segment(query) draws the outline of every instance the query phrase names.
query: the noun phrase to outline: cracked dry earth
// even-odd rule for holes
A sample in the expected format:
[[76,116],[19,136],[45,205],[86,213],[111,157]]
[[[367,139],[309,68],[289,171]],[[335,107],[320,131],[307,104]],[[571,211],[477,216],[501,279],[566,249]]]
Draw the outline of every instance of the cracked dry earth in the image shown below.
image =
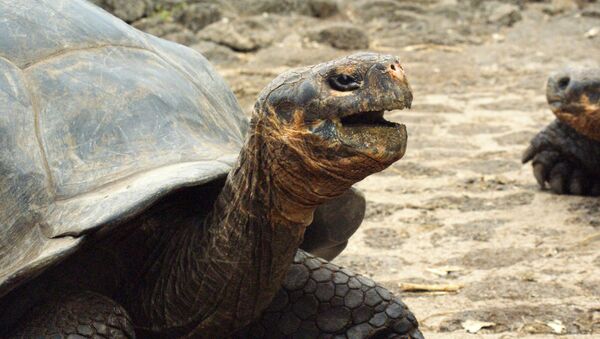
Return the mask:
[[[367,217],[360,230],[353,236],[347,249],[335,262],[367,275],[401,295],[420,320],[423,331],[428,338],[547,338],[562,334],[566,338],[599,338],[600,331],[600,242],[585,240],[600,231],[600,199],[557,196],[538,190],[528,165],[520,165],[520,155],[533,135],[553,119],[545,103],[544,82],[549,72],[563,65],[575,62],[595,62],[600,58],[600,39],[590,40],[583,35],[592,24],[600,25],[599,19],[576,19],[571,16],[547,20],[537,11],[524,12],[524,20],[501,32],[505,38],[501,43],[491,41],[478,45],[433,46],[415,50],[388,41],[379,45],[375,34],[372,50],[400,55],[413,86],[415,98],[412,111],[393,111],[387,118],[407,124],[409,135],[408,151],[404,158],[387,170],[358,184],[368,199]],[[221,67],[248,108],[264,81],[288,65],[268,65],[269,56],[290,53],[283,44],[249,57],[247,65],[258,64],[263,71],[257,82],[257,75]],[[399,283],[456,284],[463,286],[457,293],[404,293]],[[343,53],[317,46],[310,50],[292,50],[298,60],[326,59]],[[485,326],[474,334],[467,334],[470,320]]]
[[[597,236],[600,231],[600,199],[553,195],[537,188],[529,165],[521,165],[520,157],[530,138],[554,118],[545,103],[545,79],[550,72],[568,64],[598,64],[600,60],[600,36],[589,37],[590,30],[600,26],[600,15],[583,15],[575,9],[554,15],[547,14],[548,3],[529,3],[520,12],[522,18],[511,27],[472,24],[463,37],[450,27],[445,33],[428,30],[426,25],[403,25],[376,20],[357,25],[370,39],[369,50],[399,55],[407,71],[415,97],[412,110],[388,112],[387,118],[407,125],[410,139],[406,156],[390,168],[359,183],[368,200],[367,218],[336,263],[367,275],[399,294],[415,313],[427,338],[600,338],[600,241]],[[244,108],[249,112],[257,94],[276,74],[290,67],[314,63],[351,53],[306,40],[302,28],[318,24],[311,18],[270,16],[262,16],[281,36],[269,46],[249,53],[228,52],[229,62],[218,56],[213,60],[234,90]],[[402,291],[402,283],[461,285],[456,293],[435,292],[411,293]],[[355,22],[351,12],[324,21]],[[417,11],[421,21],[427,23],[427,8]]]

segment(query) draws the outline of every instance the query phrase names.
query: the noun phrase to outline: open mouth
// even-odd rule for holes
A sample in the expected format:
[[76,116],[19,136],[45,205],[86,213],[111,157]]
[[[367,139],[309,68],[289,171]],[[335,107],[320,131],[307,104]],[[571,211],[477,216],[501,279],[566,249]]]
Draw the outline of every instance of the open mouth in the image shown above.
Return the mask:
[[557,111],[561,109],[563,105],[561,100],[554,100],[550,101],[549,99],[548,103],[552,111]]
[[354,113],[340,118],[334,122],[338,126],[336,135],[343,144],[371,157],[386,163],[395,161],[402,157],[405,151],[407,138],[406,127],[402,124],[389,121],[384,118],[385,110]]
[[385,120],[384,115],[385,112],[382,110],[380,111],[374,111],[362,112],[346,116],[341,118],[341,122],[344,127],[373,127],[377,126],[386,127],[395,127],[399,124]]
[[586,112],[586,106],[582,105],[579,103],[565,103],[559,100],[553,101],[548,101],[551,111],[556,114],[560,114],[565,115],[565,114],[572,115],[578,115]]

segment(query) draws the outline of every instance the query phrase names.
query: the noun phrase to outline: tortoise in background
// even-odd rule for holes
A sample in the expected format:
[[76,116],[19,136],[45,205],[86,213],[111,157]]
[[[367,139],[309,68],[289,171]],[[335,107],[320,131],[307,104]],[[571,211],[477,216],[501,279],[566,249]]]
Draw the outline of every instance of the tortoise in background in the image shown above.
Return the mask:
[[[284,73],[265,88],[257,101],[251,123],[247,122],[233,94],[206,59],[188,48],[144,34],[83,0],[0,0],[0,32],[0,61],[0,336],[12,338],[53,337],[167,338],[172,337],[313,337],[317,336],[422,338],[415,318],[400,300],[372,281],[297,249],[317,207],[328,202],[322,217],[312,227],[344,230],[344,212],[331,212],[348,202],[361,204],[361,197],[348,191],[354,183],[389,166],[405,154],[406,127],[385,121],[383,111],[408,107],[413,99],[401,66],[395,57],[364,53]],[[335,257],[343,243],[316,238],[323,243],[308,242],[305,247]]]
[[523,162],[532,161],[534,176],[543,189],[548,182],[552,192],[560,194],[591,195],[595,196],[600,195],[600,68],[570,68],[557,72],[549,77],[547,85],[547,100],[557,119],[533,138],[530,145],[523,155]]

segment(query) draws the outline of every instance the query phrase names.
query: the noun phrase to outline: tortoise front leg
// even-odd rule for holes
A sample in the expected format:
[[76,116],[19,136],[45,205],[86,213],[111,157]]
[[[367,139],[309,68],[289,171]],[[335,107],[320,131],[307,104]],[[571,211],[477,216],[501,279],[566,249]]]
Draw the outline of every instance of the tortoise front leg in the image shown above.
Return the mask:
[[419,339],[424,338],[418,329],[417,320],[404,303],[385,289],[368,278],[353,273],[326,261],[299,250],[285,280],[283,287],[269,306],[263,313],[260,319],[238,334],[236,338],[315,338],[319,337],[332,338],[408,338]]
[[532,139],[522,158],[523,164],[532,160],[533,173],[542,190],[548,182],[551,191],[558,194],[590,195],[595,196],[600,195],[600,142],[585,137],[569,126],[556,119]]
[[325,259],[331,261],[344,250],[347,245],[349,239],[356,231],[362,222],[365,214],[366,202],[364,195],[357,188],[351,188],[343,194],[323,204],[316,209],[313,221],[307,228],[300,248],[314,255]]
[[134,339],[135,335],[132,323],[124,308],[112,300],[99,294],[87,291],[73,293],[62,293],[49,299],[45,303],[38,306],[20,320],[16,327],[8,337],[9,339],[18,338],[26,339],[39,338],[51,338],[55,339],[72,338],[123,338]]

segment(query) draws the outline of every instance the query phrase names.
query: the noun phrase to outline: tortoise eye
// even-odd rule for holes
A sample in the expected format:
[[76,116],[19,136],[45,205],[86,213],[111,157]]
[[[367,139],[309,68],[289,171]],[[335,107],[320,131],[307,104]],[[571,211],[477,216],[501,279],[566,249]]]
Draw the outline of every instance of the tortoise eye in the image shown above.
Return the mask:
[[355,77],[351,75],[343,74],[333,75],[329,80],[329,83],[332,89],[339,91],[351,91],[360,88],[360,81]]

